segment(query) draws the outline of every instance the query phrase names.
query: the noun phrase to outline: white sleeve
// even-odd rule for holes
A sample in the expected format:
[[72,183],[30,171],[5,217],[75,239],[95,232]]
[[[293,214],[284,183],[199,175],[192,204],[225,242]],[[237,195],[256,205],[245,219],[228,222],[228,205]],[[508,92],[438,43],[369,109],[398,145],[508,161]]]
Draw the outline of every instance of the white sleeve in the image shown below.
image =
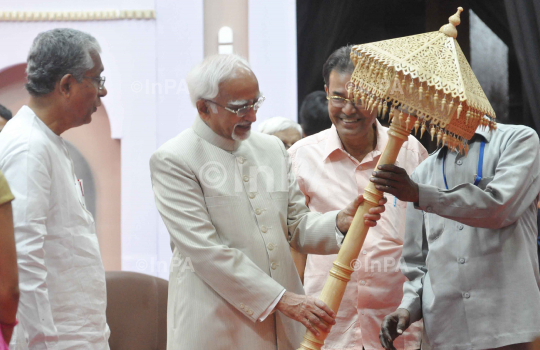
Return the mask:
[[2,170],[16,199],[12,202],[14,221],[14,225],[20,286],[20,298],[18,312],[20,325],[28,334],[29,350],[48,349],[55,349],[58,338],[57,330],[53,320],[46,279],[48,272],[45,263],[44,243],[47,233],[46,224],[49,205],[51,178],[46,161],[28,151],[21,151],[3,158]]
[[284,288],[283,290],[267,309],[262,313],[258,320],[260,322],[264,321],[274,310],[277,304],[280,300],[284,294],[286,290]]

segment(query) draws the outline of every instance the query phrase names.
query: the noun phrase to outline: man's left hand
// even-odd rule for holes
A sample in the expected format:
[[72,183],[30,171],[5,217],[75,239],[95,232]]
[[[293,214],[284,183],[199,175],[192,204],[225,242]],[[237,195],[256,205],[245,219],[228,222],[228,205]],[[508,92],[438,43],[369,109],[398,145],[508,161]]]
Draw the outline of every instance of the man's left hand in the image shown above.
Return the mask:
[[419,202],[419,188],[417,184],[410,179],[405,169],[396,166],[392,164],[386,164],[384,165],[379,165],[377,170],[372,173],[373,177],[369,180],[374,183],[377,190],[391,194],[398,198],[401,201],[417,203]]
[[409,327],[410,323],[410,314],[408,310],[399,307],[396,311],[390,314],[385,317],[382,323],[380,332],[379,337],[381,344],[386,350],[396,350],[393,344],[393,342],[398,336],[402,335],[405,330]]
[[[352,202],[346,207],[337,214],[337,226],[340,231],[345,234],[348,230],[352,222],[357,210],[359,206],[364,200],[363,196],[360,195]],[[387,201],[387,199],[383,197],[379,202],[378,206],[370,208],[368,213],[364,214],[364,222],[366,226],[372,227],[376,226],[376,222],[381,218],[381,214],[386,210],[384,206]]]

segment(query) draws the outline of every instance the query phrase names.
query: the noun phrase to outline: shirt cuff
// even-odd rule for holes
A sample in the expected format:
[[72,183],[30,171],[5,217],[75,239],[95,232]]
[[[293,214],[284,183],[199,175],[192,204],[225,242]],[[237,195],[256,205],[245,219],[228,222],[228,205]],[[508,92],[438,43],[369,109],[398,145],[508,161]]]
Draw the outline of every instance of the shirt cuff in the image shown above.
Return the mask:
[[286,290],[284,288],[283,290],[267,309],[262,313],[258,320],[261,322],[265,320],[270,314],[274,312],[275,307],[282,297]]
[[415,204],[415,208],[420,209],[426,212],[430,213],[435,212],[438,206],[440,193],[438,188],[430,185],[418,184],[419,190],[419,202],[417,207]]
[[410,324],[411,324],[421,319],[422,319],[422,308],[420,298],[416,298],[404,297],[401,303],[398,308],[400,308],[405,309],[409,311],[410,319]]
[[337,245],[340,249],[342,245],[345,235],[339,230],[337,226],[336,225],[335,232],[337,243]]

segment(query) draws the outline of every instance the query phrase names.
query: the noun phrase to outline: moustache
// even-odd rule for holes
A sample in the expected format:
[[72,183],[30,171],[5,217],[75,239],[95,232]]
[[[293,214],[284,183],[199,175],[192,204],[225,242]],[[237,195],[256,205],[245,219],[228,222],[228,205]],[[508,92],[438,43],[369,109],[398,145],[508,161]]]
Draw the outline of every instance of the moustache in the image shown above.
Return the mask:
[[238,126],[249,126],[253,123],[249,122],[239,122],[241,123],[237,123],[235,126],[235,127]]

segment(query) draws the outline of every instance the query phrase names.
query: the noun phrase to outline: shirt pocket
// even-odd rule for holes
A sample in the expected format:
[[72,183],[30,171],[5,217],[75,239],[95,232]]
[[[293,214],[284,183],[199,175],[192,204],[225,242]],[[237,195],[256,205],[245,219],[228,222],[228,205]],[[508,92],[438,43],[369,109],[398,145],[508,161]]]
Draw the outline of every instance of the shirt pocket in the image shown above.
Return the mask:
[[390,194],[386,193],[385,192],[385,196],[387,199],[387,205],[394,207],[403,208],[401,209],[406,209],[407,205],[407,202],[404,202],[398,199],[394,196]]
[[287,232],[288,217],[289,191],[274,191],[269,193],[270,197],[279,219],[281,228],[285,231],[282,232]]
[[205,197],[206,209],[208,212],[210,220],[215,228],[218,235],[221,239],[223,244],[227,244],[234,245],[240,237],[237,230],[244,227],[244,229],[249,216],[249,209],[250,205],[247,200],[239,196],[214,196],[210,197]]
[[425,225],[427,234],[428,243],[432,243],[438,239],[443,234],[445,225],[445,221],[443,218],[436,214],[431,213],[423,212]]
[[66,181],[67,186],[62,190],[60,199],[62,202],[61,212],[63,224],[65,228],[73,229],[77,227],[85,227],[94,225],[94,219],[92,215],[85,207],[82,191],[83,191],[80,183],[76,180],[70,179]]
[[385,212],[382,214],[380,219],[373,231],[381,235],[381,237],[384,241],[391,242],[398,245],[403,245],[404,233],[405,229],[406,209],[407,203],[400,201],[395,196],[388,194],[384,194],[388,201],[385,205]]
[[269,192],[270,197],[275,208],[278,213],[283,214],[287,216],[289,200],[288,193],[288,191],[278,191],[274,192]]
[[212,196],[210,197],[206,197],[204,198],[207,208],[222,206],[236,205],[242,202],[242,198],[239,196]]
[[269,192],[271,198],[275,201],[287,201],[288,203],[288,196],[289,192],[287,191],[275,191],[273,192]]

